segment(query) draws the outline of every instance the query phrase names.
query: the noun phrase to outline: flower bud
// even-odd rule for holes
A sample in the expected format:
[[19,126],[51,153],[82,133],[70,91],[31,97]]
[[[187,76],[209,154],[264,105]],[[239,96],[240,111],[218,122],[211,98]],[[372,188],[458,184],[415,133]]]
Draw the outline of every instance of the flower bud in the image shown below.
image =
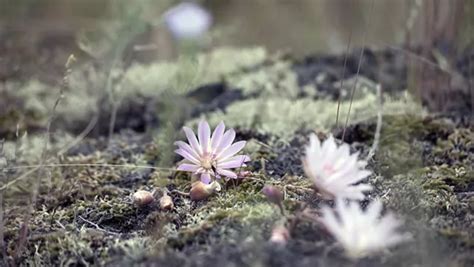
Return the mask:
[[169,195],[165,193],[160,199],[159,201],[160,205],[160,208],[163,210],[173,210],[174,208],[174,204],[172,199]]
[[244,171],[240,171],[238,174],[238,178],[245,178],[251,175],[251,172],[250,171],[242,170]]
[[287,243],[290,237],[290,234],[288,230],[285,226],[281,225],[276,225],[272,230],[271,236],[269,241],[274,244],[280,245],[281,246],[285,246]]
[[164,15],[164,20],[167,26],[170,31],[176,38],[181,39],[195,39],[201,36],[208,31],[210,27],[212,22],[212,18],[209,12],[202,7],[197,4],[191,2],[189,3],[182,3],[168,10]]
[[145,206],[153,202],[155,199],[152,193],[144,190],[137,190],[132,196],[133,202],[138,206]]
[[280,189],[277,187],[269,185],[265,185],[262,190],[262,192],[266,197],[269,201],[277,205],[280,205],[284,198],[284,196]]
[[210,184],[206,184],[200,181],[199,181],[192,183],[192,187],[189,194],[191,199],[197,201],[206,199],[212,194],[221,190],[221,187],[219,183],[215,181],[211,182]]

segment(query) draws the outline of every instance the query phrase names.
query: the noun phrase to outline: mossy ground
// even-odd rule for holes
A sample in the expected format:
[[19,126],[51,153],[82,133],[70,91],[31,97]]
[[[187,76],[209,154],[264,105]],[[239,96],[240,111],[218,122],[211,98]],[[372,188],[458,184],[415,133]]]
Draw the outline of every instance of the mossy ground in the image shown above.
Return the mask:
[[[323,66],[326,61],[330,69],[304,69],[305,62],[294,64],[289,58],[268,56],[261,48],[239,52],[237,57],[230,49],[211,54],[220,64],[231,59],[232,66],[210,68],[205,76],[183,86],[178,65],[134,66],[128,70],[121,85],[125,89],[115,134],[109,139],[104,133],[105,123],[100,123],[90,136],[67,150],[60,149],[73,138],[60,136],[59,132],[75,133],[78,128],[73,122],[83,125],[93,110],[70,111],[58,114],[58,124],[42,168],[12,183],[4,191],[4,234],[9,262],[15,262],[19,265],[112,266],[335,266],[352,264],[356,266],[468,266],[473,263],[474,229],[472,225],[474,178],[474,130],[471,122],[427,115],[413,100],[394,89],[400,87],[399,83],[392,84],[390,95],[384,95],[384,115],[380,142],[377,152],[368,167],[374,171],[370,181],[377,189],[368,195],[368,200],[379,196],[387,206],[405,219],[407,229],[415,235],[413,242],[404,244],[385,254],[352,262],[346,259],[330,237],[314,223],[302,222],[292,232],[292,237],[285,249],[267,243],[272,226],[282,219],[278,208],[268,203],[260,192],[264,184],[270,183],[283,188],[286,197],[285,206],[289,213],[296,212],[303,202],[309,202],[315,209],[322,201],[312,191],[302,169],[301,159],[308,134],[314,130],[322,137],[331,133],[342,139],[342,126],[334,126],[337,103],[331,93],[340,78],[335,70],[339,57],[334,60],[308,61],[308,67]],[[201,118],[207,118],[214,126],[220,119],[237,130],[237,139],[249,141],[245,151],[252,159],[249,168],[251,175],[239,181],[222,181],[223,190],[206,200],[196,202],[179,193],[190,190],[191,179],[187,174],[172,170],[180,158],[172,153],[172,142],[185,137],[178,131],[181,125],[194,125]],[[343,139],[365,158],[372,144],[376,126],[375,117],[379,111],[375,91],[369,84],[356,89],[362,93],[354,98],[351,120]],[[167,188],[176,206],[172,211],[162,211],[156,202],[143,208],[132,204],[131,194],[138,189],[161,191]],[[2,175],[10,182],[29,169],[10,167],[37,164],[43,146],[37,145],[29,151],[33,156],[7,154],[8,164]],[[9,120],[1,120],[7,124],[8,148],[14,147],[15,133]],[[403,66],[394,66],[395,71],[384,83],[404,77]],[[39,193],[32,209],[30,201],[36,179],[40,179]],[[345,118],[349,104],[348,99],[343,99],[341,118]],[[313,85],[308,79],[319,75],[330,77],[327,81],[321,78]],[[369,79],[373,72],[369,64],[363,68]],[[36,110],[37,106],[25,108],[22,116],[28,117],[28,112]],[[168,89],[180,84],[182,90],[174,92]],[[33,134],[29,139],[42,137]],[[33,127],[27,123],[22,129]]]

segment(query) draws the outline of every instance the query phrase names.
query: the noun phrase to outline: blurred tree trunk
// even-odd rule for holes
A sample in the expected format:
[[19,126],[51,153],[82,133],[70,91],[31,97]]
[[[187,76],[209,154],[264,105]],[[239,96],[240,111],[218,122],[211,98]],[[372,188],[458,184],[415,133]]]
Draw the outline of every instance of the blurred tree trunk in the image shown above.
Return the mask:
[[[420,30],[416,31],[410,31],[407,46],[414,47],[413,40],[420,40],[420,49],[419,53],[423,59],[415,57],[410,57],[408,64],[410,66],[409,75],[411,82],[411,88],[415,90],[415,93],[430,110],[437,112],[453,112],[465,115],[472,112],[472,90],[469,85],[469,74],[464,76],[460,73],[457,65],[459,56],[463,49],[463,45],[459,33],[463,33],[463,28],[469,25],[468,21],[469,17],[465,11],[468,6],[472,6],[472,1],[456,0],[447,1],[439,0],[416,1],[422,4],[417,8],[420,8],[419,21]],[[420,33],[419,38],[413,36],[416,32]]]

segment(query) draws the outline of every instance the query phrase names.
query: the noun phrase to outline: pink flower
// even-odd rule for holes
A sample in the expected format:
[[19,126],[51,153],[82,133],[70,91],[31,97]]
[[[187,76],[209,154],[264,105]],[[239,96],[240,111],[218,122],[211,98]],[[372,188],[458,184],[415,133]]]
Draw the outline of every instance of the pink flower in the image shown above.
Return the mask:
[[351,155],[349,145],[344,143],[338,147],[332,135],[322,143],[315,134],[310,134],[310,144],[306,148],[306,154],[303,161],[305,172],[313,182],[315,186],[324,197],[329,198],[334,198],[338,197],[356,200],[361,200],[365,197],[363,192],[373,189],[369,184],[360,182],[366,178],[372,173],[364,168],[367,163],[358,159],[358,153],[352,154]]
[[164,20],[168,28],[175,37],[179,39],[195,39],[201,36],[208,31],[212,23],[212,17],[207,10],[199,5],[192,2],[184,2],[168,10],[164,15]]
[[175,144],[179,147],[175,152],[185,158],[186,161],[178,166],[178,170],[192,172],[199,175],[202,182],[208,184],[211,182],[211,177],[221,178],[221,176],[235,179],[238,177],[236,173],[230,170],[234,168],[246,167],[245,162],[251,161],[249,157],[245,155],[236,155],[245,145],[246,141],[240,141],[232,144],[235,138],[235,131],[232,129],[225,131],[225,125],[221,121],[212,134],[211,133],[209,125],[206,121],[200,121],[198,128],[198,134],[197,138],[191,129],[187,127],[182,127],[190,144],[178,140]]

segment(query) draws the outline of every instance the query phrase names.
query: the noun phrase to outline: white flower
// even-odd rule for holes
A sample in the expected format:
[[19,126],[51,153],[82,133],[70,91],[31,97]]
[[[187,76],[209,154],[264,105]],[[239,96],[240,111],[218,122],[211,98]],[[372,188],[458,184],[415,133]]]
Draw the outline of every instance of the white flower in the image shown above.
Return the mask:
[[341,197],[349,199],[360,200],[364,198],[363,192],[371,190],[371,185],[358,183],[372,173],[364,169],[366,164],[364,161],[358,161],[358,152],[351,155],[349,145],[345,143],[338,147],[333,137],[331,136],[321,144],[317,136],[313,133],[310,137],[310,142],[306,149],[306,154],[303,163],[305,172],[314,183],[316,187],[324,197],[331,198]]
[[250,161],[249,157],[245,155],[239,155],[235,156],[245,145],[246,141],[240,141],[232,144],[235,138],[235,132],[232,128],[224,133],[225,126],[222,121],[215,129],[211,137],[209,124],[205,121],[200,121],[198,128],[198,139],[189,127],[182,127],[190,144],[178,140],[175,144],[179,147],[175,152],[185,158],[186,162],[179,165],[177,170],[187,171],[199,174],[202,182],[208,184],[211,182],[211,176],[218,178],[222,176],[230,178],[238,178],[237,174],[229,169],[245,167],[245,162]]
[[[400,233],[396,230],[401,226],[401,222],[395,218],[393,214],[389,213],[382,217],[380,215],[382,208],[382,203],[378,200],[373,201],[364,212],[356,202],[350,202],[347,206],[341,198],[336,201],[335,212],[328,207],[321,208],[322,214],[320,221],[342,246],[348,256],[354,259],[364,257],[412,238],[408,233]],[[338,218],[335,215],[337,212]]]
[[164,19],[167,26],[170,31],[176,38],[181,39],[194,39],[204,34],[209,28],[211,24],[212,20],[211,15],[203,8],[197,4],[190,2],[186,3],[182,3],[174,7],[167,11],[164,15]]

